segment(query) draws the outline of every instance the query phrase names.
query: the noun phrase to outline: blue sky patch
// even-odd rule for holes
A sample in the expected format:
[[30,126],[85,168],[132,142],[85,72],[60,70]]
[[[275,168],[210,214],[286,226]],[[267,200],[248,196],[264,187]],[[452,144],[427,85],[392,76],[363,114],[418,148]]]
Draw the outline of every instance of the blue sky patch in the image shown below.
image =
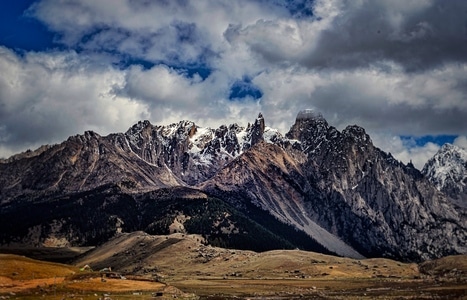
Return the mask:
[[447,143],[451,143],[451,145],[458,136],[456,135],[438,135],[436,136],[428,135],[426,136],[400,136],[404,144],[410,148],[423,146],[428,143],[430,142],[441,146]]
[[229,99],[232,100],[236,99],[240,99],[248,97],[248,96],[254,99],[258,99],[262,97],[263,95],[262,91],[250,81],[252,80],[246,77],[241,80],[238,80],[233,83],[230,89]]
[[16,0],[14,1],[3,1],[0,5],[0,44],[9,48],[18,50],[19,49],[30,51],[42,51],[54,48],[57,46],[54,42],[54,34],[47,29],[42,23],[31,17],[25,16],[24,11],[28,9],[34,1],[32,0]]
[[115,64],[115,65],[122,69],[126,69],[132,65],[140,65],[144,70],[148,70],[152,68],[157,65],[165,65],[175,70],[179,73],[189,78],[192,78],[196,75],[200,76],[201,79],[204,80],[211,75],[212,69],[205,65],[201,64],[180,64],[178,65],[170,64],[164,61],[157,61],[155,62],[139,58],[131,57],[127,55],[121,54],[116,52],[112,54],[121,59]]
[[128,57],[122,57],[122,58],[118,63],[119,67],[122,69],[127,69],[129,66],[134,65],[140,65],[144,71],[150,69],[156,65],[158,64],[147,60],[130,57],[126,56]]
[[312,3],[314,2],[311,0],[297,0],[295,1],[287,1],[287,5],[286,6],[292,15],[297,18],[304,18],[313,16]]
[[199,76],[204,80],[212,73],[212,69],[206,66],[200,65],[186,65],[184,66],[178,66],[172,67],[177,70],[178,70],[187,75],[187,77],[191,78],[195,75]]

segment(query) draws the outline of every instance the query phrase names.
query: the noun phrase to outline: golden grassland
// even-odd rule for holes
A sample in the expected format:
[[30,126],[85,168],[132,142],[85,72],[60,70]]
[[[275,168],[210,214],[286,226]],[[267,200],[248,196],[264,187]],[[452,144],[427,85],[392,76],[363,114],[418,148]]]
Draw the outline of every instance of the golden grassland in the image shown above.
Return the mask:
[[[467,255],[452,256],[417,264],[379,258],[367,259],[355,259],[339,257],[298,250],[276,250],[261,253],[213,247],[201,244],[199,237],[176,234],[168,236],[152,236],[136,233],[121,236],[82,255],[74,262],[75,266],[34,260],[22,256],[0,254],[0,297],[12,299],[37,299],[42,296],[48,299],[130,299],[207,299],[211,300],[224,299],[451,299],[467,299]],[[95,270],[112,266],[112,271],[103,277],[102,273],[89,271],[81,272],[79,268],[87,264]]]
[[[47,297],[46,299],[124,299],[164,299],[168,298],[195,299],[197,295],[204,299],[367,299],[467,299],[467,285],[465,273],[466,256],[448,257],[427,263],[432,271],[442,275],[438,276],[422,275],[415,264],[404,264],[385,259],[355,260],[312,254],[313,260],[301,251],[293,251],[287,255],[281,251],[261,254],[249,267],[239,269],[236,273],[224,274],[223,266],[219,263],[211,265],[211,273],[201,272],[180,273],[176,272],[165,277],[165,283],[155,282],[146,277],[125,279],[104,277],[98,272],[81,272],[77,267],[66,265],[34,260],[21,256],[0,254],[0,297],[12,299],[35,299]],[[249,273],[244,271],[251,268],[258,271]],[[374,273],[377,268],[379,276],[369,275]],[[163,296],[155,296],[158,291]],[[370,274],[364,273],[366,269]]]
[[62,278],[73,274],[79,271],[77,267],[61,264],[41,261],[30,259],[26,257],[8,254],[0,254],[0,276],[8,278],[11,280],[22,281],[37,279],[49,279],[54,277],[58,277]]
[[159,297],[161,299],[177,297],[183,299],[189,299],[194,297],[166,284],[147,280],[121,279],[109,278],[103,274],[98,272],[82,272],[76,267],[68,265],[35,260],[21,256],[9,254],[0,254],[0,299],[36,299],[46,297],[46,299],[65,299],[69,298],[88,299],[106,298],[113,299],[111,295],[115,295],[119,299],[152,298],[153,293],[161,292],[165,296]]

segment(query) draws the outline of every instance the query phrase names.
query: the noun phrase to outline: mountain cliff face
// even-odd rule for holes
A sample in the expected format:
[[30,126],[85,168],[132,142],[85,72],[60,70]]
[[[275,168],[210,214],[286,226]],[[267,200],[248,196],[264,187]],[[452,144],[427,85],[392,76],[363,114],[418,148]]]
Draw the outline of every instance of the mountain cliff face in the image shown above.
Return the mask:
[[445,144],[425,165],[422,172],[435,187],[453,199],[454,203],[462,207],[467,208],[467,151],[461,148],[451,144]]
[[438,191],[412,166],[406,166],[372,145],[370,137],[359,126],[350,126],[341,132],[329,125],[321,115],[310,111],[301,112],[280,146],[261,144],[227,166],[213,178],[202,185],[203,189],[223,198],[234,193],[270,212],[282,221],[290,223],[312,236],[328,249],[341,255],[354,256],[384,256],[415,260],[450,253],[465,252],[466,231],[465,220],[448,202],[446,196]]
[[[0,237],[5,241],[23,241],[34,238],[36,245],[61,235],[71,245],[104,242],[108,237],[121,231],[139,230],[165,232],[171,226],[180,226],[188,219],[195,220],[203,204],[192,210],[183,209],[187,202],[161,200],[164,192],[178,187],[198,192],[204,197],[213,197],[224,203],[206,211],[210,218],[200,221],[203,226],[188,226],[187,232],[204,234],[208,241],[230,246],[259,249],[253,232],[272,237],[266,249],[288,246],[354,257],[381,256],[410,260],[417,260],[459,253],[467,253],[467,227],[464,209],[453,206],[443,189],[438,189],[411,165],[405,165],[374,146],[363,128],[352,125],[341,131],[333,127],[317,112],[307,110],[299,113],[294,124],[285,136],[266,126],[262,115],[246,127],[234,124],[213,129],[200,127],[188,120],[166,126],[155,126],[147,121],[137,123],[126,132],[102,136],[92,132],[72,137],[58,145],[43,147],[37,151],[13,157],[0,163],[0,217],[14,220],[17,214],[29,215],[35,222],[14,222],[16,230],[1,228]],[[85,207],[99,204],[91,216],[101,229],[93,235],[86,234],[89,228],[82,224],[87,218],[62,217],[60,212],[67,207],[68,200],[75,209],[89,212]],[[42,205],[54,213],[35,218],[34,208]],[[106,186],[115,186],[125,192],[110,192]],[[119,203],[112,212],[107,211],[108,203]],[[125,202],[134,213],[125,211]],[[166,211],[170,217],[166,218],[160,211]]]
[[[369,256],[382,255],[420,258],[451,251],[465,251],[466,234],[464,221],[456,210],[452,208],[444,195],[436,191],[413,166],[406,166],[374,146],[362,127],[350,126],[340,132],[331,126],[320,116],[299,115],[295,124],[286,137],[297,139],[301,144],[301,148],[308,158],[308,162],[303,166],[309,182],[316,186],[321,192],[322,197],[309,197],[309,213],[312,219],[343,239],[362,253]],[[451,250],[446,249],[445,244],[452,246]],[[450,225],[457,229],[451,232]]]

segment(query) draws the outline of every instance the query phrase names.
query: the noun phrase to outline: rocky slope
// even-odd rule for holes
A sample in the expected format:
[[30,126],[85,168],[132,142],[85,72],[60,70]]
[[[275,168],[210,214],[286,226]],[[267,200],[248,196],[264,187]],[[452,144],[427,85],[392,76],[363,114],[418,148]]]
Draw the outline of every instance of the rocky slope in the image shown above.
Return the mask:
[[298,139],[302,150],[307,156],[309,161],[303,165],[309,181],[321,191],[321,197],[309,197],[309,213],[313,219],[363,253],[370,256],[381,255],[422,258],[460,251],[466,251],[465,246],[466,237],[465,220],[450,204],[444,195],[435,190],[425,178],[412,166],[403,164],[374,146],[362,127],[349,126],[341,132],[328,125],[322,116],[299,115],[296,122],[286,137]]
[[[227,166],[214,177],[201,185],[203,189],[221,198],[236,202],[251,202],[270,212],[282,221],[292,224],[314,237],[329,249],[342,255],[353,256],[359,255],[372,256],[384,256],[415,260],[465,251],[466,231],[465,218],[451,206],[445,195],[436,190],[413,166],[402,164],[373,145],[369,136],[359,126],[350,126],[341,132],[329,125],[321,115],[309,110],[299,114],[295,123],[280,146],[261,144]],[[351,247],[342,247],[341,240]]]
[[456,204],[467,209],[467,151],[461,148],[451,144],[445,144],[425,165],[422,172],[437,189],[450,196]]
[[[42,244],[62,238],[66,245],[101,243],[117,233],[138,230],[161,234],[177,226],[188,232],[203,234],[211,243],[238,248],[252,248],[297,247],[353,257],[374,256],[416,260],[467,252],[467,236],[465,212],[454,207],[445,194],[437,189],[413,166],[403,164],[374,146],[362,127],[350,126],[339,132],[318,113],[308,110],[299,113],[294,124],[285,136],[266,126],[262,115],[246,127],[234,124],[213,129],[200,127],[188,120],[166,126],[155,126],[146,121],[137,123],[126,132],[102,136],[92,132],[72,137],[61,144],[42,148],[35,152],[13,157],[0,163],[0,217],[13,221],[1,230],[3,242],[34,240]],[[165,196],[178,189],[194,191],[199,199],[218,199],[191,207],[184,197]],[[214,207],[205,203],[217,203]]]
[[14,160],[8,163],[0,164],[0,184],[1,188],[0,203],[4,203],[18,196],[43,194],[62,194],[90,190],[109,183],[115,183],[124,181],[141,189],[152,187],[165,187],[184,184],[179,178],[175,177],[171,171],[163,166],[158,166],[142,159],[135,153],[125,149],[119,142],[126,139],[126,135],[120,134],[102,137],[96,133],[89,131],[82,135],[70,137],[68,140],[45,151],[40,151],[29,158]]

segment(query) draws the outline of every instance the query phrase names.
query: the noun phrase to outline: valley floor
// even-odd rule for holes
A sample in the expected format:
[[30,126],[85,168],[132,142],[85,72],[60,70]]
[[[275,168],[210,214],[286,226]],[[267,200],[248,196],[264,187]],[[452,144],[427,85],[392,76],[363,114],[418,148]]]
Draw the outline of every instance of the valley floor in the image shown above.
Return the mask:
[[181,289],[198,295],[205,299],[331,299],[467,299],[467,283],[456,281],[445,282],[441,283],[428,280],[390,280],[348,279],[313,279],[269,280],[236,279],[234,280],[190,280],[170,283]]
[[467,283],[451,280],[440,282],[428,280],[400,280],[338,279],[289,279],[285,280],[253,279],[190,279],[171,282],[167,284],[135,280],[108,279],[104,283],[97,273],[93,278],[77,280],[70,280],[63,277],[16,281],[0,277],[0,299],[36,299],[40,298],[53,299],[156,299],[204,299],[209,300],[232,299],[467,299]]
[[[141,232],[122,235],[94,249],[36,249],[10,249],[14,254],[0,254],[0,299],[80,299],[187,299],[217,300],[222,299],[412,299],[467,299],[467,255],[453,256],[419,264],[399,262],[387,259],[350,259],[297,250],[275,250],[261,253],[213,247],[202,244],[200,236],[176,234],[165,236],[152,236]],[[72,253],[76,253],[72,263],[64,264],[49,262],[55,256],[60,261],[73,257]],[[95,270],[81,270],[86,264]],[[1,247],[0,253],[5,253],[9,250]],[[111,266],[111,271],[98,271]],[[45,260],[35,260],[24,256],[40,258]]]

